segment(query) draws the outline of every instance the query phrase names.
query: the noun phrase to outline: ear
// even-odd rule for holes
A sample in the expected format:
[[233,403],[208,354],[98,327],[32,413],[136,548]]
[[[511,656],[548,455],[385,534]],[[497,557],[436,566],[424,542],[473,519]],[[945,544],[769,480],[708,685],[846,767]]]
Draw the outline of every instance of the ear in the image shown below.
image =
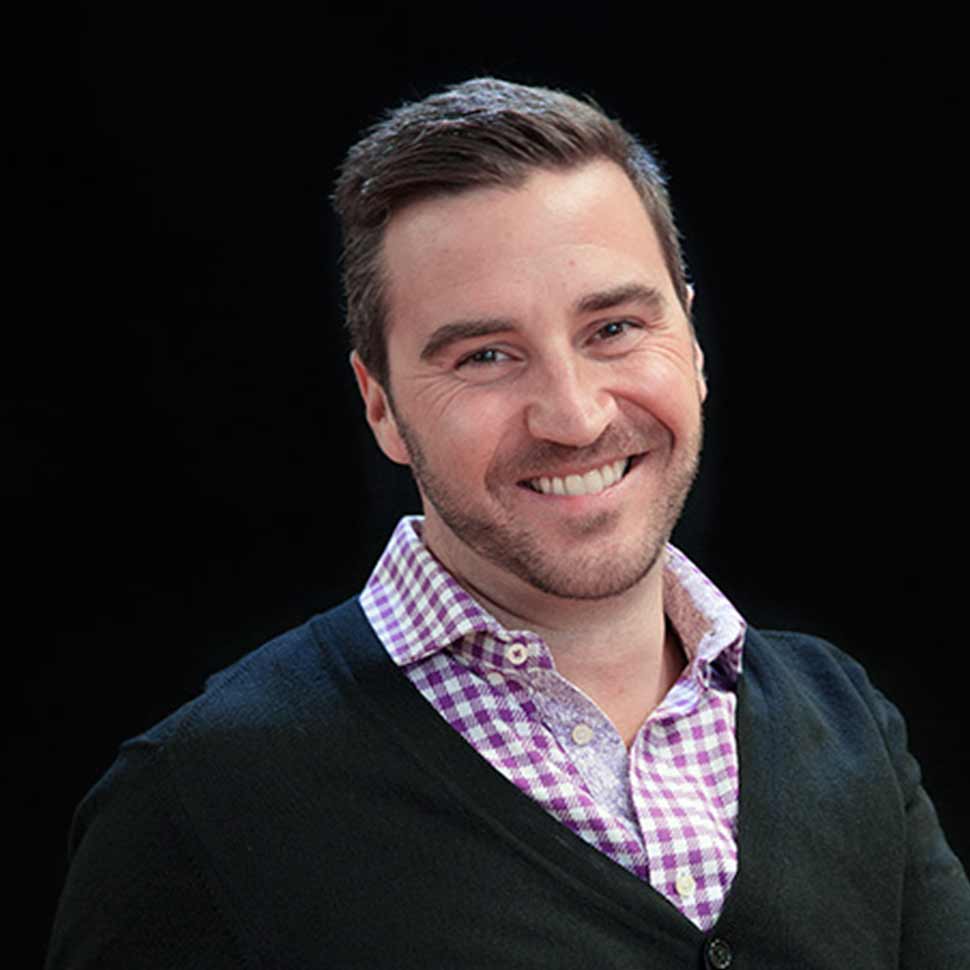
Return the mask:
[[704,353],[698,341],[694,337],[693,344],[693,353],[700,398],[702,403],[706,400],[708,392],[707,381],[704,366]]
[[[704,369],[704,354],[695,334],[693,340],[693,355],[701,402],[705,402],[708,392],[706,376]],[[691,284],[687,284],[687,316],[690,317],[695,296],[695,287]],[[695,332],[692,321],[690,325],[692,334]]]
[[384,389],[363,363],[356,351],[351,354],[350,361],[364,404],[366,417],[378,445],[387,457],[400,464],[410,464],[409,455],[403,439],[400,433],[387,395]]

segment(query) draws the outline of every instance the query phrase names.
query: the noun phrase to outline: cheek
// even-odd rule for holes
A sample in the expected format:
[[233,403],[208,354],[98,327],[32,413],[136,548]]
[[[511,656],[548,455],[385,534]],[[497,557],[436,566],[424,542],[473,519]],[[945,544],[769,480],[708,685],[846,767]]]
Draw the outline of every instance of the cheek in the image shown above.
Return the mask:
[[427,431],[425,437],[441,470],[455,478],[481,477],[502,447],[502,443],[510,437],[507,412],[483,400],[471,405],[467,401],[460,407],[455,403],[431,416],[426,425]]
[[699,419],[700,407],[700,390],[695,369],[692,361],[688,363],[679,356],[653,355],[647,360],[642,362],[634,374],[629,375],[630,382],[628,386],[631,400],[675,434],[693,429]]
[[509,388],[481,387],[469,384],[452,383],[444,386],[428,385],[415,396],[414,402],[423,422],[431,434],[443,440],[450,439],[457,445],[478,442],[484,443],[499,436],[513,426],[517,412],[521,409],[521,402]]

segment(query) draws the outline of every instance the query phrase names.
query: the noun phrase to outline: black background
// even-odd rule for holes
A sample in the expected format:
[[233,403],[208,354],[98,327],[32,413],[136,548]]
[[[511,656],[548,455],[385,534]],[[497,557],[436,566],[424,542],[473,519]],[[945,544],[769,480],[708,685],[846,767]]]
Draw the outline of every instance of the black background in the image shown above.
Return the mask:
[[269,14],[142,4],[82,9],[80,81],[54,53],[24,66],[15,114],[26,133],[13,148],[14,309],[4,353],[5,531],[15,582],[6,584],[15,703],[8,710],[5,765],[22,847],[29,846],[38,932],[45,937],[64,875],[66,834],[75,803],[111,762],[116,746],[196,693],[206,676],[270,637],[359,589],[399,515],[418,508],[408,476],[378,456],[355,397],[341,325],[336,236],[327,198],[342,152],[384,108],[473,75],[489,73],[590,94],[653,145],[666,163],[697,289],[696,318],[711,382],[703,472],[675,538],[756,625],[800,628],[828,637],[859,658],[908,717],[912,745],[955,849],[970,860],[970,834],[961,797],[966,766],[964,637],[963,490],[954,457],[963,424],[962,298],[966,98],[952,24],[929,22],[861,24],[797,19],[671,25],[633,19],[605,3],[576,15],[540,5],[470,5],[437,17],[393,4],[366,14]]

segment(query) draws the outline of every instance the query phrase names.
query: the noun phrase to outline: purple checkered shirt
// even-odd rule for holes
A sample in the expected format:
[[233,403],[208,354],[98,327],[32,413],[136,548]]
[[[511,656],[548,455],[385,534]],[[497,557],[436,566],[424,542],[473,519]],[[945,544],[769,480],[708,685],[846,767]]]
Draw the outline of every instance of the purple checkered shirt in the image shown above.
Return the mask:
[[389,655],[436,710],[489,763],[580,837],[659,891],[703,931],[715,923],[737,868],[736,823],[738,796],[738,764],[735,740],[736,681],[740,672],[744,622],[729,602],[680,551],[667,546],[663,589],[666,616],[678,634],[689,661],[680,678],[643,724],[629,750],[602,710],[556,671],[549,649],[540,637],[529,631],[504,629],[436,560],[421,540],[421,517],[402,518],[359,598],[364,612]]

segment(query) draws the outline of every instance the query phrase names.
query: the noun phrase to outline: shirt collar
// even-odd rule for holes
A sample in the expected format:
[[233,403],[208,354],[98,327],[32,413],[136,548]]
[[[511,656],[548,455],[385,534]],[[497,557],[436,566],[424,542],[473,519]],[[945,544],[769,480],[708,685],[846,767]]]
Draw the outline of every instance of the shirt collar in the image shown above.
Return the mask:
[[396,664],[405,666],[448,647],[460,639],[478,633],[499,634],[504,629],[445,569],[424,544],[421,537],[422,516],[409,516],[401,519],[360,596],[360,603],[369,621]]
[[728,684],[736,682],[742,668],[742,647],[746,630],[746,622],[727,598],[683,552],[668,543],[663,580],[664,612],[677,632],[689,660],[692,671],[705,685],[709,683],[714,666]]
[[[375,632],[396,664],[405,667],[467,638],[481,639],[490,635],[501,641],[510,641],[510,633],[459,584],[426,547],[421,539],[422,516],[407,516],[400,521],[360,595],[360,603]],[[715,665],[728,684],[735,682],[740,672],[745,623],[731,603],[683,553],[668,544],[663,583],[665,613],[681,640],[694,674],[706,684]]]

